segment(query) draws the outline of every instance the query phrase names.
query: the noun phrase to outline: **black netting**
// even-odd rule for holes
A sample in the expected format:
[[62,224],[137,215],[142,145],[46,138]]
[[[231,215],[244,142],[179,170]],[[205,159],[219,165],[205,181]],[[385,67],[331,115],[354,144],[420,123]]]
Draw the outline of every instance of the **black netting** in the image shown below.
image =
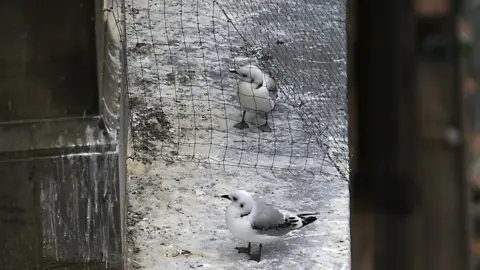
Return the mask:
[[[348,167],[347,127],[345,0],[337,1],[234,1],[230,0],[214,1],[127,1],[127,32],[131,129],[133,141],[133,158],[147,163],[159,158],[172,162],[181,159],[191,159],[199,162],[274,170],[305,170],[315,174],[324,174],[327,178],[338,177],[346,180]],[[274,110],[269,119],[273,132],[269,133],[258,131],[254,122],[249,129],[240,130],[233,127],[242,117],[237,97],[238,81],[227,71],[246,64],[257,65],[276,79],[280,93]]]

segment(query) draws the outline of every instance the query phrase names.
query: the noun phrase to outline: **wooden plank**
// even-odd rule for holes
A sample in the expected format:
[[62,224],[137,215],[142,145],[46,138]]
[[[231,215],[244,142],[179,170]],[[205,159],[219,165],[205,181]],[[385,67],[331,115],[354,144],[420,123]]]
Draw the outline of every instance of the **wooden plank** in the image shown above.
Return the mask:
[[350,140],[350,148],[354,150],[354,158],[352,162],[351,214],[352,252],[352,269],[406,269],[404,265],[407,259],[406,234],[404,227],[397,225],[404,223],[412,208],[411,196],[409,192],[412,185],[409,181],[408,172],[412,160],[410,152],[411,142],[403,138],[411,136],[411,126],[412,108],[411,103],[412,91],[411,82],[413,46],[413,32],[411,16],[407,4],[370,0],[356,6],[350,2],[349,19],[349,26],[353,24],[356,31],[349,30],[349,50],[355,52],[349,54],[349,89],[351,114],[350,119]]
[[[355,8],[355,1],[351,1],[348,6],[349,44],[349,66],[350,150],[353,155],[352,164],[351,213],[352,269],[400,269],[417,270],[470,269],[469,230],[469,216],[467,210],[467,190],[465,178],[463,145],[460,139],[463,133],[458,72],[458,58],[454,35],[455,16],[439,16],[454,6],[449,3],[445,5],[445,0],[438,0],[436,7],[432,1],[411,2],[411,6],[395,2],[385,2],[370,0]],[[414,7],[417,15],[429,14],[436,18],[421,24],[421,29],[414,31]],[[414,44],[414,33],[419,33],[418,44]],[[423,59],[414,65],[417,56]],[[382,10],[377,14],[370,14],[376,10]],[[369,13],[369,17],[360,15]],[[366,62],[369,68],[365,69]]]
[[[374,233],[373,228],[374,217],[372,208],[362,200],[355,200],[353,194],[350,197],[350,218],[351,252],[351,269],[356,270],[373,270],[373,254],[374,248],[373,237]],[[348,93],[349,123],[349,145],[350,167],[350,172],[356,172],[357,157],[355,151],[357,143],[357,109],[356,102],[357,100],[355,82],[355,68],[354,46],[357,38],[356,33],[356,1],[347,1],[347,31],[348,79],[347,83]],[[351,182],[355,181],[353,175],[350,176]]]

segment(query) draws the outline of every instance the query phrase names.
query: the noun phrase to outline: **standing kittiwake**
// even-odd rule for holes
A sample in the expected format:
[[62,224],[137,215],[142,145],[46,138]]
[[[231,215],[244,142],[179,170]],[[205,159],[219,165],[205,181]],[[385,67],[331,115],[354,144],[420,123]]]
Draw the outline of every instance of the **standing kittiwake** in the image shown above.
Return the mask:
[[[223,195],[220,197],[230,200],[231,202],[226,211],[226,220],[227,226],[230,231],[235,237],[248,242],[248,247],[236,247],[239,253],[245,253],[249,255],[251,260],[260,261],[262,244],[268,243],[290,232],[301,228],[317,220],[318,213],[309,213],[295,214],[285,211],[277,209],[267,204],[262,200],[254,200],[252,196],[246,191],[242,190],[238,190],[229,195]],[[259,252],[255,255],[251,255],[251,243],[259,244]]]
[[235,70],[233,69],[229,71],[236,74],[240,80],[238,92],[239,100],[241,106],[243,110],[242,121],[234,126],[240,129],[248,128],[249,127],[245,120],[246,109],[257,112],[265,113],[266,120],[265,124],[258,126],[259,129],[264,132],[270,132],[272,131],[268,124],[268,114],[275,106],[275,101],[278,96],[278,90],[275,82],[271,76],[261,71],[258,67],[251,65],[247,65]]

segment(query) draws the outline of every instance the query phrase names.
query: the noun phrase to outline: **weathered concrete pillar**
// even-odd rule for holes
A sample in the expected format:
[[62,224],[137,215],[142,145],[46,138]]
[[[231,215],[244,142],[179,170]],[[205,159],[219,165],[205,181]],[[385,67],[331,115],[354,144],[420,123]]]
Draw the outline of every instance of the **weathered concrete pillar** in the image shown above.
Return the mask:
[[104,4],[103,0],[54,1],[31,1],[19,0],[0,3],[0,106],[0,264],[2,269],[44,269],[51,266],[57,269],[123,269],[126,158],[127,116],[126,68],[125,61],[124,36],[123,4],[116,0]]

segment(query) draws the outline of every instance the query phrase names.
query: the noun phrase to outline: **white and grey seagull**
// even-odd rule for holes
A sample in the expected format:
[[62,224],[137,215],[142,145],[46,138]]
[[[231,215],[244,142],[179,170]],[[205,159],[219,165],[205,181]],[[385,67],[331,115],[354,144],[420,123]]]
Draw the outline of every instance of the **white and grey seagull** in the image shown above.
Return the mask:
[[[235,237],[248,242],[248,247],[236,247],[239,253],[245,253],[249,255],[251,260],[260,261],[261,255],[262,244],[269,243],[290,232],[301,228],[317,220],[318,213],[307,213],[295,214],[282,210],[276,209],[262,200],[254,200],[250,193],[244,190],[238,190],[229,195],[223,195],[220,197],[230,200],[231,202],[226,211],[226,220],[227,226],[230,231]],[[258,254],[251,254],[251,243],[259,244],[259,250]]]
[[243,129],[249,127],[245,120],[245,115],[247,110],[265,114],[266,122],[262,125],[258,126],[259,129],[264,132],[271,132],[272,130],[268,124],[268,113],[274,109],[276,100],[278,96],[278,91],[276,83],[271,76],[265,73],[259,68],[253,65],[247,65],[237,69],[232,69],[229,71],[236,74],[240,81],[238,90],[239,102],[243,110],[242,121],[234,126],[239,129]]

